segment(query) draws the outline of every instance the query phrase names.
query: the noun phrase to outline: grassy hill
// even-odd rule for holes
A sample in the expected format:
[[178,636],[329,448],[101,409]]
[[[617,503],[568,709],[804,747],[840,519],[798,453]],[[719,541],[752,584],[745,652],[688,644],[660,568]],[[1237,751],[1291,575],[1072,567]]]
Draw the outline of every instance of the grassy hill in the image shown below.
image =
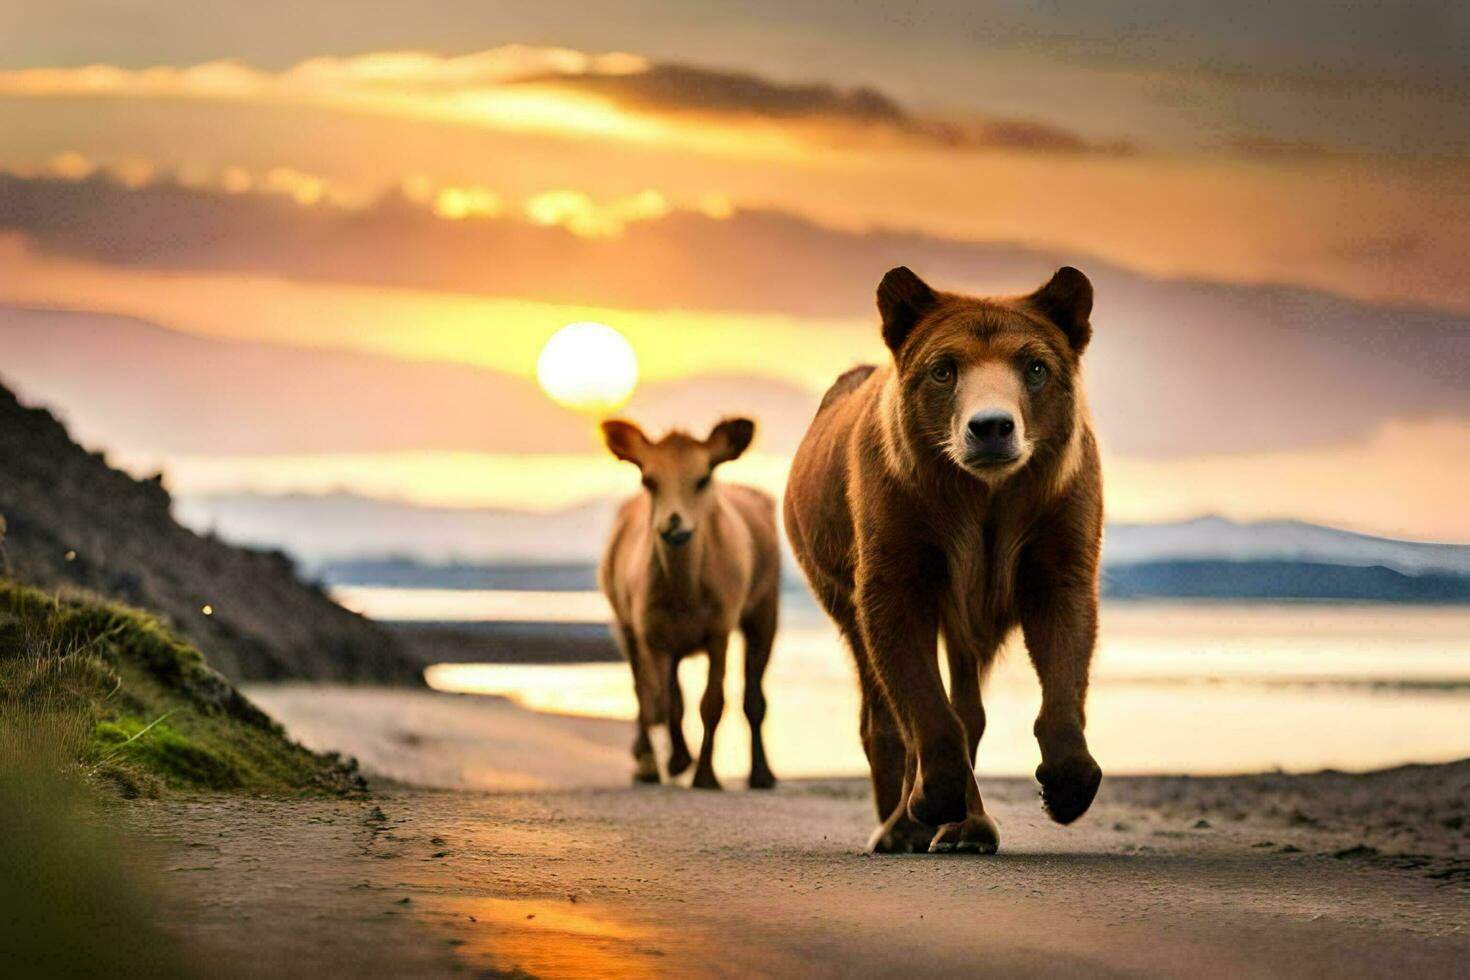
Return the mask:
[[236,790],[275,794],[356,793],[364,786],[353,765],[335,757],[314,754],[288,740],[280,728],[207,664],[199,652],[176,637],[154,616],[103,600],[81,596],[59,597],[0,579],[0,762],[53,771],[79,772],[116,786],[127,795],[176,790]]

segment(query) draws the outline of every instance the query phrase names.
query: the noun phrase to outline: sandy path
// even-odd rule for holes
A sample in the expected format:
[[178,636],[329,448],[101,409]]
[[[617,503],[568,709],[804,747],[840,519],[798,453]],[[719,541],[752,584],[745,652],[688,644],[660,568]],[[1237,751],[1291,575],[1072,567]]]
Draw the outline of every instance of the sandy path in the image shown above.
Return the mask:
[[[541,976],[1085,974],[1090,975],[1461,975],[1470,959],[1470,847],[1464,827],[1470,800],[1470,762],[1360,776],[1109,779],[1094,810],[1074,828],[1055,827],[1038,809],[1029,780],[985,781],[988,804],[1002,824],[1003,851],[991,858],[951,856],[871,857],[858,850],[872,823],[866,787],[857,781],[786,784],[773,794],[709,794],[678,788],[588,787],[487,793],[389,788],[372,801],[283,803],[222,798],[134,804],[138,824],[179,855],[179,899],[197,912],[179,917],[176,928],[217,948],[222,961],[292,975],[340,973],[356,965],[377,976],[518,970]],[[626,773],[622,728],[567,723],[572,756],[606,782],[600,759],[613,757],[618,784]],[[476,723],[496,730],[476,737],[536,748],[538,724],[560,724],[501,703]],[[545,754],[533,751],[496,762],[497,771],[545,771]]]
[[630,772],[631,723],[535,713],[501,698],[437,693],[427,690],[298,684],[244,686],[244,692],[303,744],[318,751],[339,751],[357,758],[368,773],[425,788],[509,791],[518,790],[625,786]]
[[989,787],[1009,843],[998,857],[870,857],[855,847],[869,827],[863,788],[850,783],[791,786],[772,794],[705,794],[677,788],[481,794],[395,790],[370,803],[274,803],[218,799],[147,806],[149,828],[167,841],[215,840],[217,850],[182,846],[178,888],[202,911],[180,927],[218,946],[229,961],[305,975],[370,964],[369,974],[427,974],[519,970],[539,976],[866,975],[1063,972],[1073,974],[1455,975],[1470,958],[1470,893],[1465,884],[1308,849],[1282,852],[1283,843],[1326,844],[1320,830],[1279,827],[1270,839],[1252,822],[1207,827],[1123,800],[1107,801],[1083,825],[1068,831],[1047,823],[1020,782]]

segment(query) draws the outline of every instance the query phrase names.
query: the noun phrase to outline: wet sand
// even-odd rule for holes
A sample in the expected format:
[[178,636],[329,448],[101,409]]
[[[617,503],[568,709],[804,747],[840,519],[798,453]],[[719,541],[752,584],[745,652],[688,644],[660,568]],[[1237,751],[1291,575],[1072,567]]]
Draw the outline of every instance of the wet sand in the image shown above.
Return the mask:
[[[357,971],[375,975],[528,974],[547,976],[1082,974],[1091,975],[1461,975],[1470,957],[1470,762],[1352,775],[1108,778],[1093,810],[1071,829],[1047,821],[1029,779],[983,780],[982,787],[1004,834],[999,855],[874,857],[860,850],[873,821],[866,784],[857,780],[787,782],[772,793],[694,791],[681,787],[635,788],[627,784],[626,725],[534,715],[505,702],[415,692],[282,690],[254,693],[292,727],[293,714],[352,718],[360,745],[398,746],[393,764],[410,768],[415,758],[503,753],[480,767],[447,765],[421,773],[439,786],[502,783],[503,789],[425,789],[381,782],[372,800],[284,802],[217,797],[129,804],[130,822],[164,846],[178,908],[171,928],[215,950],[222,971],[303,975]],[[387,733],[370,731],[372,716],[396,719]]]

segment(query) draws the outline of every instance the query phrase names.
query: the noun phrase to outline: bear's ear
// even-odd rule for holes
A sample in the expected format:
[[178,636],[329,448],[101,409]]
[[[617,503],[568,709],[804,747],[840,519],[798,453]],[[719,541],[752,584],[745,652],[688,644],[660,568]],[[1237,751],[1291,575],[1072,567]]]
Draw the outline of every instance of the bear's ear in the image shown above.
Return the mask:
[[1093,303],[1093,291],[1091,283],[1083,273],[1073,267],[1067,266],[1059,269],[1046,284],[1025,298],[1032,306],[1063,330],[1075,352],[1081,354],[1091,338],[1090,316]]
[[734,460],[744,453],[753,440],[756,424],[748,418],[729,418],[721,421],[715,425],[706,441],[710,454],[710,463],[712,467]]
[[601,428],[605,442],[611,453],[619,459],[642,466],[643,453],[648,445],[647,437],[634,422],[616,419],[602,421]]
[[885,274],[877,289],[877,303],[882,319],[882,334],[889,349],[896,354],[916,324],[938,301],[934,291],[907,267],[899,266]]

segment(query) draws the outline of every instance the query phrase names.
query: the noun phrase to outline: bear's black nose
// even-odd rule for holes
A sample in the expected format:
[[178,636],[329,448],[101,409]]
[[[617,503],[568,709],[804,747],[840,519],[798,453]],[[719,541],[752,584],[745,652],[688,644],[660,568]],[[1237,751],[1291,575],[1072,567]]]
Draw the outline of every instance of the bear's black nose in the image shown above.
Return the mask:
[[1018,455],[1015,434],[1015,422],[1011,413],[1001,410],[989,410],[980,412],[971,417],[967,425],[968,430],[969,454],[973,457],[994,461],[1012,459]]

